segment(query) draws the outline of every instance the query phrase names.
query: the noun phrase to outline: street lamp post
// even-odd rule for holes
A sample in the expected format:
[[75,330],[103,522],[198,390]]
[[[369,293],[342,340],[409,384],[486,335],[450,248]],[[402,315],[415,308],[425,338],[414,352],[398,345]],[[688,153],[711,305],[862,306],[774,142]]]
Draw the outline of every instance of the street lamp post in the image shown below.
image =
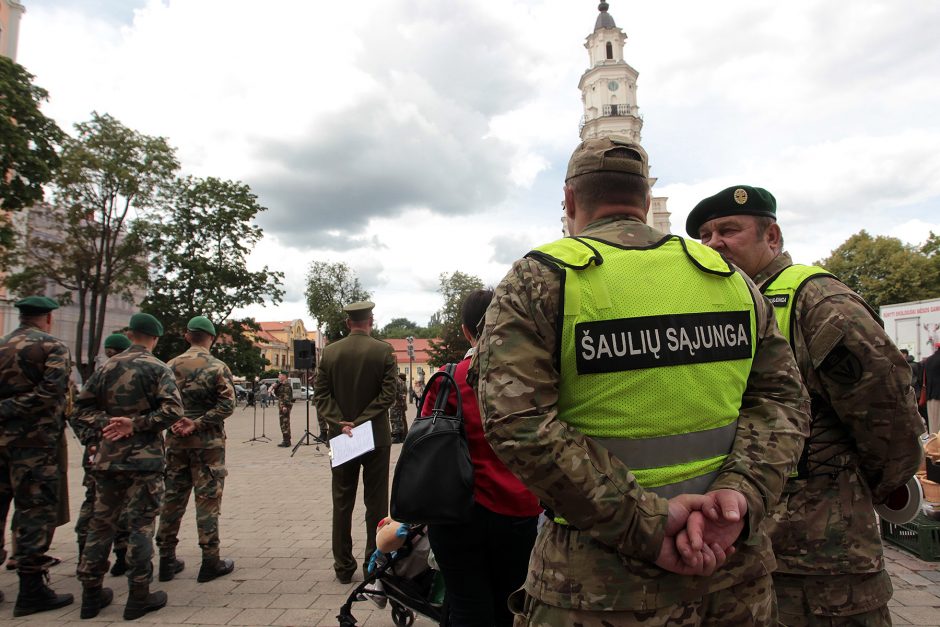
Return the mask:
[[415,338],[412,336],[407,336],[407,342],[408,346],[407,348],[409,359],[409,396],[413,394],[413,373],[414,351],[413,343]]

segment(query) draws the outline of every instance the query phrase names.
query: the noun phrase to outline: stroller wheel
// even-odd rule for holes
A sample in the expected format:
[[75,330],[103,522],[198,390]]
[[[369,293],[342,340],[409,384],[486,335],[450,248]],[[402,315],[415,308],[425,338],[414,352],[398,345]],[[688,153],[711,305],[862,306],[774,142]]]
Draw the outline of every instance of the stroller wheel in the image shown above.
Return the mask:
[[392,619],[395,625],[402,627],[410,627],[415,622],[415,614],[409,609],[394,602],[391,609]]

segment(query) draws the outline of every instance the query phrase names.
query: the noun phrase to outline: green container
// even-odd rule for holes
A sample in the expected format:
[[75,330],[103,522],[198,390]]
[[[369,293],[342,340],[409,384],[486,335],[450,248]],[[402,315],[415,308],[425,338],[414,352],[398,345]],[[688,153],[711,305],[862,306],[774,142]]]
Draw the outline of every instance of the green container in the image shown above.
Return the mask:
[[882,537],[891,543],[913,553],[923,560],[936,562],[940,560],[940,522],[928,518],[921,513],[914,520],[908,523],[900,524],[888,522],[882,519],[881,523]]

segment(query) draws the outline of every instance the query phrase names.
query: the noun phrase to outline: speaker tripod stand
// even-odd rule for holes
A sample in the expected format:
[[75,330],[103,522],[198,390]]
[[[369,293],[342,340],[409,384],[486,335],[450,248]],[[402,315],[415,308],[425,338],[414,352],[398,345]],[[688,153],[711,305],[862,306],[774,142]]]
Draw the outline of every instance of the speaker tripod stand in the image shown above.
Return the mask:
[[259,437],[256,432],[257,420],[257,404],[255,402],[253,416],[253,437],[250,439],[243,442],[244,443],[255,443],[253,442],[268,443],[272,440],[265,435],[265,411],[266,407],[262,405],[262,433]]
[[300,446],[308,446],[312,444],[316,446],[316,450],[319,451],[319,445],[322,444],[329,448],[329,442],[310,432],[310,395],[309,391],[310,371],[308,367],[306,381],[307,383],[305,396],[306,414],[306,425],[305,430],[297,442],[293,447],[291,457],[295,455]]

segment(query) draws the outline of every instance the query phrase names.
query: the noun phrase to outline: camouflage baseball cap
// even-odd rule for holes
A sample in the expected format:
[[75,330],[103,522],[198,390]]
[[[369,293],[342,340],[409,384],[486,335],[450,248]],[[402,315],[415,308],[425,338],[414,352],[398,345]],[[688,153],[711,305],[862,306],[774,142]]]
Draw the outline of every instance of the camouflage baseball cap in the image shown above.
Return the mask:
[[[623,136],[613,135],[607,137],[584,140],[574,151],[569,161],[565,181],[581,175],[597,172],[617,172],[648,177],[648,156],[645,150],[637,143]],[[625,154],[623,149],[633,152]]]
[[121,333],[115,333],[110,335],[104,340],[104,349],[115,349],[121,351],[123,351],[130,347],[131,343],[127,336]]
[[133,331],[145,334],[154,337],[162,337],[164,330],[162,325],[154,316],[144,313],[135,313],[130,319],[128,327]]
[[58,303],[53,299],[43,296],[29,296],[18,301],[13,305],[20,310],[21,315],[31,316],[44,314],[59,308]]
[[187,330],[192,331],[203,331],[215,337],[217,334],[214,326],[209,319],[204,316],[196,316],[191,318],[187,324]]
[[361,301],[349,304],[344,307],[343,310],[352,321],[361,321],[368,320],[372,315],[375,304],[370,301]]
[[692,238],[699,239],[699,228],[705,223],[713,219],[735,215],[749,215],[776,218],[776,200],[770,192],[762,188],[745,185],[737,185],[725,189],[714,195],[700,201],[688,215],[686,225],[687,232]]

